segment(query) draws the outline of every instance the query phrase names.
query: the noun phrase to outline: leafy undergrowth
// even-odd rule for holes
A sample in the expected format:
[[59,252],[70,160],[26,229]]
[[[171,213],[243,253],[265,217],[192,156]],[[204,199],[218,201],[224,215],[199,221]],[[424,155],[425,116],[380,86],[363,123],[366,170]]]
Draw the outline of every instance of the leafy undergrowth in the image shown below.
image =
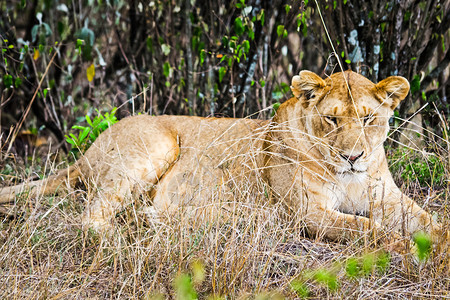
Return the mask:
[[[368,299],[391,298],[401,299],[422,298],[442,298],[450,296],[449,261],[433,253],[429,254],[426,235],[417,237],[420,246],[416,255],[387,254],[377,246],[371,245],[367,239],[362,238],[351,243],[335,243],[306,237],[301,221],[285,215],[287,210],[280,205],[266,204],[263,199],[244,193],[230,206],[234,209],[227,215],[203,213],[189,219],[182,208],[177,215],[163,220],[147,219],[142,207],[146,199],[140,199],[116,216],[113,230],[105,234],[81,230],[81,214],[89,194],[81,190],[73,190],[64,195],[31,199],[25,195],[20,199],[18,214],[13,218],[2,218],[0,225],[0,298],[67,299],[198,299],[322,299],[327,298]],[[431,187],[420,189],[406,187],[426,210],[437,212],[441,223],[448,227],[450,216],[448,206],[448,187],[442,184],[436,191]],[[401,179],[401,168],[393,176]],[[13,176],[14,170],[3,169]]]

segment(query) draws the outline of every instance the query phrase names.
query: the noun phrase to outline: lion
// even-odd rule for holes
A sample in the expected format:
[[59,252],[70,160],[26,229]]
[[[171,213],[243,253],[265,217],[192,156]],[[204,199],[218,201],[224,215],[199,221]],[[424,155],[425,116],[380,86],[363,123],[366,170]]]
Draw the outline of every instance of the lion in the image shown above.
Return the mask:
[[221,193],[234,194],[229,182],[244,181],[255,184],[266,201],[283,203],[288,210],[302,218],[309,233],[330,239],[351,238],[362,232],[388,232],[388,236],[396,238],[400,232],[412,234],[423,229],[436,237],[442,234],[441,226],[424,210],[397,187],[390,173],[383,145],[389,130],[389,122],[394,110],[409,92],[409,83],[404,77],[392,76],[375,84],[363,76],[351,71],[336,73],[324,79],[312,72],[304,70],[292,78],[291,89],[293,97],[281,104],[271,120],[138,115],[123,119],[102,133],[81,158],[68,168],[46,179],[3,188],[0,193],[0,204],[11,203],[26,186],[31,187],[31,196],[52,194],[74,185],[81,180],[95,192],[83,215],[83,225],[98,230],[108,227],[116,213],[144,193],[151,195],[152,205],[148,212],[156,216],[176,212],[182,204],[195,208],[213,201]]

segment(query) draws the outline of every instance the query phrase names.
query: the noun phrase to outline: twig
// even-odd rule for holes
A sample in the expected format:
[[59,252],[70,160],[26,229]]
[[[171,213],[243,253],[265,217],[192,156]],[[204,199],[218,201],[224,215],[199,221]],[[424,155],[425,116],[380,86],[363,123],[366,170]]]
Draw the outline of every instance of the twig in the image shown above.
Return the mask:
[[47,74],[58,52],[56,50],[47,66],[45,71],[40,80],[38,85],[28,106],[19,123],[15,128],[8,147],[6,154],[8,154],[16,137],[17,137],[19,131],[28,115],[32,105],[34,102],[38,93]]

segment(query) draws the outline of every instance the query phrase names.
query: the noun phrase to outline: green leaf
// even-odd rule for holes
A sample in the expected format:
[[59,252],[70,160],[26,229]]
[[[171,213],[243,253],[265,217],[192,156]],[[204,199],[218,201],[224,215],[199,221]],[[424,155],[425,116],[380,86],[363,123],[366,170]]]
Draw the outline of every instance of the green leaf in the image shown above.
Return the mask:
[[251,29],[249,29],[248,34],[249,38],[252,40],[254,40],[255,36],[255,34],[253,30]]
[[287,84],[283,82],[280,84],[282,92],[286,94],[287,93],[290,91],[290,85]]
[[243,34],[245,29],[244,28],[242,20],[239,16],[238,18],[235,19],[234,24],[234,30],[237,35],[240,36]]
[[43,27],[44,25],[45,32],[45,36],[48,37],[52,35],[52,31],[50,27],[47,23],[42,23]]
[[245,8],[245,0],[239,0],[241,1],[236,3],[236,8],[242,9],[240,8]]
[[277,33],[278,37],[284,36],[283,35],[285,30],[284,25],[278,25],[277,28]]
[[234,62],[233,57],[227,57],[228,59],[228,66],[231,67],[233,63]]
[[169,62],[165,62],[163,66],[163,73],[166,78],[169,77],[170,73],[170,71],[171,67]]
[[83,142],[86,138],[90,132],[91,130],[90,128],[86,127],[80,134],[78,140],[81,142]]
[[219,64],[223,62],[224,60],[228,58],[227,55],[223,55],[220,60]]
[[20,87],[22,83],[22,79],[18,77],[17,77],[14,82],[14,86],[17,88],[18,88]]
[[234,50],[232,51],[236,50],[236,43],[233,39],[229,44],[230,49]]
[[76,147],[76,145],[75,141],[66,135],[65,134],[66,139],[66,143],[67,142],[70,144],[74,147]]
[[227,36],[223,36],[222,39],[222,44],[224,47],[228,47],[229,40]]
[[118,108],[116,107],[114,107],[111,111],[110,116],[115,118],[113,119],[116,121],[117,120],[115,116],[115,114]]
[[31,32],[32,38],[32,42],[35,42],[36,40],[37,34],[39,27],[39,25],[34,25],[32,28]]
[[242,43],[242,46],[246,54],[247,53],[248,53],[250,48],[250,44],[248,40],[244,40]]
[[13,83],[13,79],[11,75],[7,74],[3,76],[3,82],[5,87],[7,88],[12,87]]
[[91,48],[94,44],[95,39],[95,35],[93,31],[90,29],[86,27],[83,27],[79,33],[78,35],[80,39],[81,39],[87,42],[87,46],[91,46]]
[[78,141],[78,138],[72,133],[69,134],[70,136],[75,142]]
[[420,76],[421,75],[417,74],[413,77],[413,81],[412,79],[411,84],[410,90],[411,88],[411,94],[413,95],[419,91],[420,91],[421,85],[420,80]]
[[89,126],[83,127],[85,126],[75,125],[72,128],[80,131],[78,138],[72,133],[69,134],[69,136],[66,136],[66,141],[76,150],[75,148],[79,148],[84,152],[95,140],[100,134],[103,131],[109,127],[113,124],[117,122],[117,118],[114,115],[117,109],[118,108],[114,108],[110,113],[106,112],[104,116],[96,109],[98,115],[92,119],[86,114],[85,119]]
[[226,67],[220,67],[219,72],[219,82],[222,82],[223,78],[227,71]]
[[285,6],[285,10],[286,14],[288,14],[291,8],[291,5],[287,4]]
[[413,236],[413,240],[415,243],[417,248],[417,252],[416,254],[419,260],[422,261],[426,260],[429,256],[431,252],[431,245],[432,247],[431,239],[429,235],[423,232],[418,232]]
[[302,33],[304,37],[308,37],[307,36],[308,27],[307,27],[305,23],[302,27]]
[[206,57],[206,52],[204,49],[200,51],[200,65],[203,65],[204,61]]
[[86,116],[86,120],[91,127],[95,127],[94,126],[89,116],[87,114]]
[[278,102],[277,102],[273,104],[272,107],[271,117],[273,117],[276,113],[281,104]]

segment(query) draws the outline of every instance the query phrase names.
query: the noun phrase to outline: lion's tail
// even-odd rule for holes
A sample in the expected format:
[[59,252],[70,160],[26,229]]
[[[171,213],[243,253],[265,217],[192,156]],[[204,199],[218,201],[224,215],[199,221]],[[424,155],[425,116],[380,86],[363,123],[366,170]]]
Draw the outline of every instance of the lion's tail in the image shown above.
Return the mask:
[[66,189],[67,185],[74,186],[77,180],[80,176],[79,166],[77,163],[65,169],[59,171],[55,174],[44,179],[30,182],[25,182],[18,185],[0,188],[0,213],[9,214],[14,206],[14,201],[17,195],[21,193],[28,193],[28,197],[35,197],[39,195],[48,195]]

